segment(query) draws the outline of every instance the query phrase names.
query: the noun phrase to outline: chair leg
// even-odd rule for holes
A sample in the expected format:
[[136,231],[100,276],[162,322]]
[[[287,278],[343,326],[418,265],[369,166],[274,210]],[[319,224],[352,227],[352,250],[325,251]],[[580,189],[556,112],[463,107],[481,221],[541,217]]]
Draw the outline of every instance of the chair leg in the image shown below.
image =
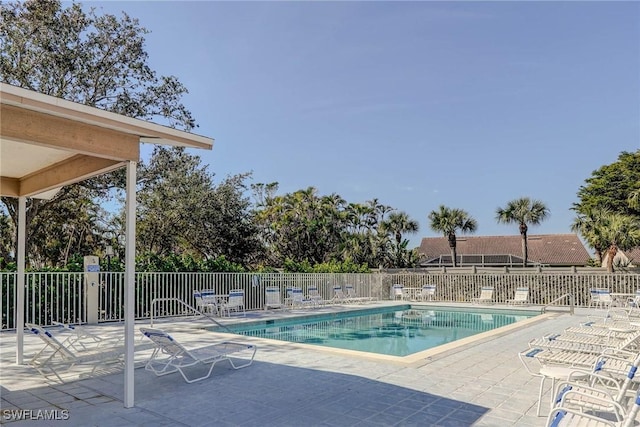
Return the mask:
[[543,375],[541,378],[541,380],[539,392],[537,410],[536,415],[539,416],[540,416],[541,404],[542,397],[545,380],[546,379]]

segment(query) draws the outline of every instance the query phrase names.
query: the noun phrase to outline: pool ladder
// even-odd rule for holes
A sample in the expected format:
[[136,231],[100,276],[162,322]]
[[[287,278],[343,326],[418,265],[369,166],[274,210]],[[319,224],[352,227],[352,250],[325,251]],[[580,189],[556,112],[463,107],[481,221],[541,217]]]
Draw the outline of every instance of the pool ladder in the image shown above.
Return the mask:
[[575,308],[575,299],[573,295],[574,294],[568,293],[557,298],[542,308],[542,312],[545,313],[549,307],[559,307],[554,305],[556,303],[564,299],[568,298],[569,300],[569,313],[574,316]]

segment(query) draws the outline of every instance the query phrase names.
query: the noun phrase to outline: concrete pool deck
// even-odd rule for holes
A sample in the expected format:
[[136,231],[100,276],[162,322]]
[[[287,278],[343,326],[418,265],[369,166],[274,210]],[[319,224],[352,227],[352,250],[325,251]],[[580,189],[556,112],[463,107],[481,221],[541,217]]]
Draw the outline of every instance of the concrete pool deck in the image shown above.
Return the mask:
[[[91,376],[85,367],[74,368],[64,384],[45,380],[32,367],[15,365],[15,333],[0,333],[0,423],[14,427],[51,425],[76,426],[340,426],[544,426],[547,418],[535,416],[540,379],[528,374],[517,357],[531,339],[587,321],[594,310],[577,309],[575,315],[558,313],[524,324],[522,328],[502,332],[406,363],[360,357],[337,351],[319,351],[314,347],[242,337],[237,340],[253,341],[259,346],[253,366],[235,371],[225,362],[216,364],[211,378],[189,385],[177,374],[158,377],[143,369],[135,369],[135,408],[123,408],[124,377],[121,369],[104,368]],[[199,329],[204,325],[200,320],[160,320],[157,326],[167,330],[187,347],[196,347],[220,339],[222,335]],[[88,327],[102,336],[116,336],[122,333],[122,324],[102,324]],[[42,347],[41,341],[31,334],[25,334],[25,361]],[[248,318],[293,316],[310,310],[283,312],[252,313]],[[136,352],[136,362],[141,366],[151,352],[147,349]],[[543,413],[548,412],[549,396],[545,392],[542,405]],[[350,309],[346,305],[320,309],[331,311]],[[42,421],[43,416],[68,419]],[[136,328],[149,325],[148,321],[136,322]],[[136,340],[136,344],[145,344],[145,339]],[[19,416],[33,418],[18,421]],[[223,319],[223,323],[237,320]]]

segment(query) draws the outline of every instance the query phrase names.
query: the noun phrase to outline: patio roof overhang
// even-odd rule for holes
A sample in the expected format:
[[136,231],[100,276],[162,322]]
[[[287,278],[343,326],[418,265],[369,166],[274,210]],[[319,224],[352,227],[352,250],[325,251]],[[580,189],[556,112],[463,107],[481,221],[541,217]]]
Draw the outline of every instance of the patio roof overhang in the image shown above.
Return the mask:
[[16,323],[16,362],[22,365],[23,359],[26,210],[26,198],[51,198],[62,187],[126,166],[125,285],[125,373],[124,407],[134,406],[134,329],[135,235],[136,165],[139,160],[140,143],[212,149],[213,139],[113,113],[6,84],[0,82],[0,196],[18,197],[17,264]]
[[209,149],[213,148],[213,139],[83,105],[6,84],[0,82],[0,196],[17,197],[50,198],[60,187],[111,171],[123,166],[129,161],[139,161],[140,142],[154,144]]

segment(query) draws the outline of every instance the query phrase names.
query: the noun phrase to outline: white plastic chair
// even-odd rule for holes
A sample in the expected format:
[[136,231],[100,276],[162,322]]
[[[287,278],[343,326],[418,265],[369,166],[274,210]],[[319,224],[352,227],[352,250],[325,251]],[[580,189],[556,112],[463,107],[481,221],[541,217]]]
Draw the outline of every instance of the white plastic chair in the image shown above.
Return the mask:
[[613,299],[609,290],[600,288],[594,288],[590,290],[591,300],[589,306],[590,307],[592,306],[596,308],[600,308],[607,309],[612,305]]
[[231,311],[238,313],[242,312],[243,316],[246,316],[244,297],[244,289],[234,289],[229,291],[229,297],[225,308],[229,317],[231,315]]
[[395,300],[399,298],[400,300],[404,300],[404,286],[401,284],[393,284],[391,288],[391,297],[394,301]]
[[479,297],[477,298],[472,298],[472,303],[492,303],[493,301],[493,296],[494,290],[493,286],[483,286],[481,289],[481,293]]
[[334,285],[333,288],[333,293],[332,302],[340,304],[348,303],[349,301],[348,297],[347,296],[344,292],[341,285]]
[[319,292],[319,290],[317,286],[316,285],[312,285],[307,288],[307,299],[313,300],[314,301],[316,305],[325,305],[327,302],[322,296]]
[[276,286],[267,286],[265,289],[265,298],[264,309],[266,310],[270,308],[283,308],[284,306],[282,302],[280,292],[280,288]]
[[419,296],[421,301],[433,301],[434,299],[435,294],[436,290],[436,285],[434,284],[427,284],[422,286],[421,292]]
[[510,300],[507,300],[507,304],[510,305],[523,305],[528,304],[529,296],[529,288],[527,287],[520,287],[515,290],[514,298]]
[[292,308],[299,307],[304,307],[317,306],[316,301],[309,298],[305,298],[302,289],[298,287],[292,287],[291,292],[291,304]]
[[205,289],[198,291],[194,291],[193,294],[196,304],[196,308],[202,313],[207,313],[222,316],[226,308],[224,302],[220,300],[215,290],[209,289]]

